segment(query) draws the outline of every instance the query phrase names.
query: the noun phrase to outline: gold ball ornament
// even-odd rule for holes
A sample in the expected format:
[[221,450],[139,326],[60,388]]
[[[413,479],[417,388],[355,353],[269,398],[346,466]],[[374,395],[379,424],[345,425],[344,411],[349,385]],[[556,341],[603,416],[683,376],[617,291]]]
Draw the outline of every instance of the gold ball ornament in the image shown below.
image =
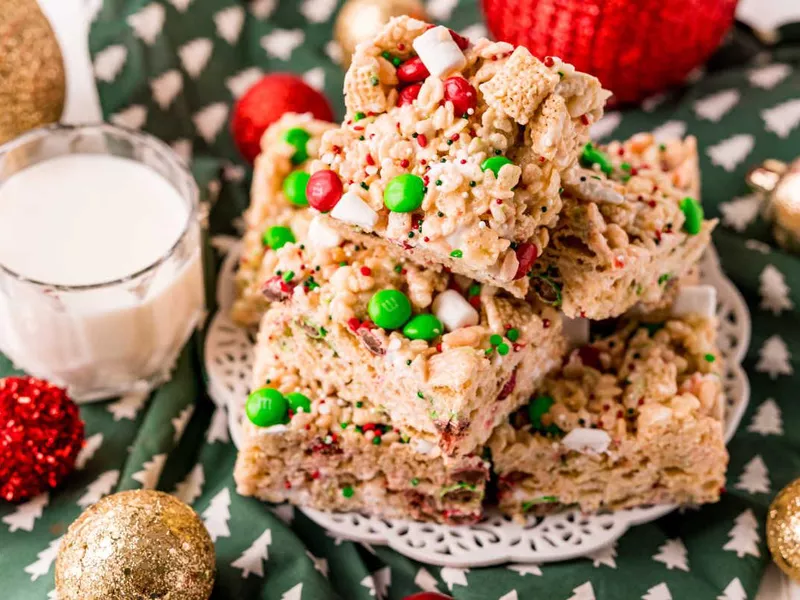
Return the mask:
[[0,0],[0,108],[0,144],[5,142],[32,128],[58,121],[63,111],[66,89],[65,73],[62,57],[56,37],[47,19],[39,8],[37,0]]
[[339,12],[334,27],[334,38],[341,48],[342,52],[342,65],[345,69],[350,65],[351,58],[357,44],[374,36],[392,17],[407,15],[420,20],[429,20],[422,4],[419,0],[347,0]]
[[106,497],[86,510],[69,528],[61,543],[56,562],[56,589],[59,600],[140,600],[154,598],[165,600],[207,600],[211,594],[215,578],[215,557],[213,544],[203,523],[191,508],[174,497],[159,491],[138,490],[117,493]]
[[764,217],[772,222],[775,241],[788,252],[800,253],[800,158],[788,164],[774,159],[768,159],[758,166],[750,170],[746,179],[750,187],[762,196],[763,202],[761,209]]
[[797,479],[784,488],[776,497],[770,506],[767,517],[767,542],[774,561],[788,576],[796,581],[800,582],[800,479]]

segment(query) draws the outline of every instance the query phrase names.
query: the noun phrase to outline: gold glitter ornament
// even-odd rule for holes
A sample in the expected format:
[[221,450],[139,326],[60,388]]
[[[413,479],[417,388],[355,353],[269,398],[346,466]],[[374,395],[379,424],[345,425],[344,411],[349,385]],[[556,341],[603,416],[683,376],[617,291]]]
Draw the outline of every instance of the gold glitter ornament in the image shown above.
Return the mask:
[[39,8],[37,0],[0,0],[0,108],[0,144],[5,142],[30,129],[58,121],[62,115],[65,99],[66,82],[62,57],[56,37],[47,19]]
[[174,497],[159,491],[137,490],[118,493],[104,498],[86,510],[70,526],[61,543],[56,562],[56,589],[59,600],[141,600],[153,598],[164,600],[207,600],[211,594],[215,577],[215,557],[213,544],[203,523],[191,508]]
[[750,170],[746,178],[748,185],[763,197],[762,212],[764,217],[773,223],[773,235],[777,243],[789,252],[800,253],[800,159],[795,159],[792,163],[788,164],[772,159],[768,159],[758,166]]
[[350,65],[351,58],[357,44],[374,36],[392,17],[404,15],[408,15],[417,19],[427,21],[427,17],[422,3],[418,0],[347,0],[341,9],[337,17],[334,28],[334,38],[341,48],[342,52],[342,65],[345,69]]
[[800,478],[785,487],[776,497],[770,506],[767,517],[767,542],[774,561],[788,576],[796,581],[800,582]]

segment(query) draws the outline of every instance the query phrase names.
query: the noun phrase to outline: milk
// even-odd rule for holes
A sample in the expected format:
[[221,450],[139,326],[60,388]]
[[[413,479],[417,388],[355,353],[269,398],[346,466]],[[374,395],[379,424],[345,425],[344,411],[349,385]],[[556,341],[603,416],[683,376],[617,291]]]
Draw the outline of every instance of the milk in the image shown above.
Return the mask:
[[66,154],[31,165],[0,181],[0,263],[7,272],[0,273],[0,349],[25,371],[67,387],[80,400],[146,389],[166,379],[183,344],[202,317],[204,309],[199,227],[191,210],[196,198],[188,199],[160,173],[138,161],[106,154]]

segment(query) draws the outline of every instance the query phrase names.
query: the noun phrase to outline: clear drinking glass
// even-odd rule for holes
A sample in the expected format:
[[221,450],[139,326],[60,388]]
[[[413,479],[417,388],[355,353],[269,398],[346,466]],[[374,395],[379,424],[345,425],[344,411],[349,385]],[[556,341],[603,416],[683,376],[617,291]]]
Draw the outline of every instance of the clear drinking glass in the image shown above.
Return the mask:
[[[179,240],[154,263],[138,272],[110,281],[87,285],[58,285],[31,279],[0,264],[0,348],[17,366],[30,374],[67,387],[74,399],[84,401],[150,389],[168,379],[182,347],[203,317],[205,308],[201,254],[201,233],[198,216],[198,191],[195,181],[178,156],[165,144],[152,136],[105,124],[81,126],[57,125],[34,130],[0,147],[0,186],[14,174],[35,164],[68,154],[105,154],[134,160],[157,172],[175,188],[187,208],[188,218]],[[128,232],[120,231],[120,243],[124,243]]]

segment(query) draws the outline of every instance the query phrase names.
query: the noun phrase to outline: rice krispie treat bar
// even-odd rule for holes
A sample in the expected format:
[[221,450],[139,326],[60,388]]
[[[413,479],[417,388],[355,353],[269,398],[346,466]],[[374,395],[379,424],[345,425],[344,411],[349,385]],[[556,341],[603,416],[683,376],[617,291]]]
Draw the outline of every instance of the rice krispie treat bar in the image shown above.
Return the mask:
[[303,373],[274,363],[266,374],[265,387],[254,392],[248,400],[244,427],[244,441],[237,459],[234,473],[238,493],[271,502],[288,502],[327,511],[354,511],[384,518],[398,518],[454,524],[474,523],[481,519],[485,486],[489,476],[489,464],[476,454],[446,461],[421,450],[415,441],[394,429],[382,412],[374,409],[366,398],[354,403],[326,394]]
[[427,439],[446,456],[470,453],[487,440],[493,428],[527,399],[538,381],[561,360],[564,349],[559,316],[551,307],[537,310],[528,302],[498,295],[496,288],[394,259],[384,245],[368,246],[354,242],[340,242],[334,232],[325,247],[318,246],[324,235],[310,236],[308,244],[289,244],[277,252],[278,267],[263,289],[271,301],[285,300],[284,305],[273,305],[263,318],[257,342],[253,387],[263,386],[265,368],[276,361],[297,368],[307,377],[322,382],[324,390],[352,402],[368,396],[402,430]]
[[498,480],[499,506],[504,513],[521,519],[527,511],[548,511],[560,506],[575,505],[587,512],[662,503],[697,504],[717,501],[724,484],[728,456],[724,442],[722,421],[724,402],[721,380],[721,359],[715,344],[716,323],[713,314],[714,295],[704,286],[683,288],[673,306],[673,316],[663,322],[621,321],[615,331],[571,352],[563,367],[548,377],[528,404],[495,431],[489,443]]
[[704,220],[701,206],[695,197],[688,195],[689,190],[698,190],[696,143],[691,138],[661,146],[648,135],[639,135],[624,143],[613,143],[606,149],[586,145],[581,160],[582,166],[572,170],[564,176],[563,208],[558,223],[551,233],[551,240],[542,257],[534,264],[531,285],[533,296],[561,309],[567,316],[603,319],[620,315],[638,303],[651,307],[662,304],[672,284],[691,271],[708,245],[717,220]]
[[306,238],[311,215],[305,208],[308,204],[305,194],[309,165],[318,154],[322,133],[335,127],[332,123],[315,120],[311,114],[287,113],[267,129],[261,141],[261,152],[255,161],[251,193],[251,204],[244,216],[246,229],[243,238],[240,262],[236,277],[237,298],[232,309],[232,319],[242,326],[256,326],[268,304],[260,289],[263,272],[270,273],[273,269],[274,251],[289,240]]
[[541,62],[525,48],[479,38],[473,43],[442,26],[437,27],[405,16],[392,19],[372,41],[358,46],[345,79],[346,118],[342,126],[323,135],[320,160],[314,162],[308,200],[347,238],[362,241],[378,239],[401,256],[502,288],[521,298],[527,293],[530,267],[548,243],[548,228],[555,226],[561,207],[560,190],[562,173],[573,166],[588,135],[589,126],[600,118],[607,97],[598,80],[551,56]]

